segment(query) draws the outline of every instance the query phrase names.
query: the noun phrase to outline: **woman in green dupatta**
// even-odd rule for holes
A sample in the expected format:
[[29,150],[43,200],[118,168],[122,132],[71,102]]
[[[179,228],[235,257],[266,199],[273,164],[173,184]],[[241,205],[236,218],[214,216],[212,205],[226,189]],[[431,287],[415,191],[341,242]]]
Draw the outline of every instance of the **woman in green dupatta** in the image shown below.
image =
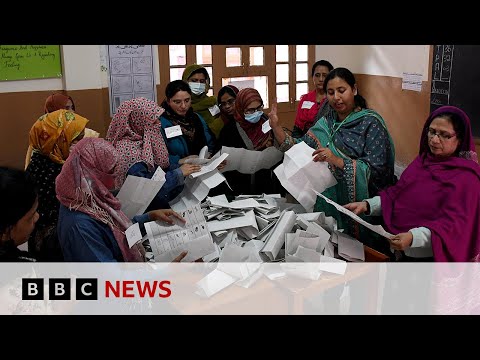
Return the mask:
[[193,111],[200,114],[217,139],[219,136],[220,132],[224,125],[223,121],[220,116],[220,110],[217,105],[217,97],[207,95],[210,87],[210,77],[205,67],[195,64],[187,66],[182,75],[182,80],[188,83],[192,91],[192,98],[191,100]]
[[[322,194],[341,205],[354,201],[361,201],[377,194],[381,190],[395,183],[394,168],[394,146],[384,121],[378,113],[371,109],[367,109],[365,101],[358,93],[354,76],[347,68],[336,68],[329,73],[324,82],[324,87],[328,102],[328,108],[324,110],[324,114],[309,130],[302,138],[295,139],[285,133],[279,124],[275,105],[270,115],[270,123],[281,151],[286,151],[295,144],[303,141],[315,150],[313,154],[315,161],[325,161],[338,183],[334,186],[325,190]],[[339,212],[331,205],[318,197],[313,211],[321,211],[337,220],[338,228],[361,240],[366,244],[383,252],[388,251],[388,241],[380,242],[369,235],[367,239],[362,236],[364,230],[358,224]]]

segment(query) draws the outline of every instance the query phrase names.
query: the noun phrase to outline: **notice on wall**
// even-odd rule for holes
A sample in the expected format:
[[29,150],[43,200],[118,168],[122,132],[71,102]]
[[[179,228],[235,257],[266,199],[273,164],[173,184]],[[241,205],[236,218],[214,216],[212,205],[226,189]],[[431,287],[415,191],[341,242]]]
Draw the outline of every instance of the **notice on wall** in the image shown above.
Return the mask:
[[411,90],[420,92],[422,87],[422,74],[415,73],[411,73],[403,72],[402,85],[402,90]]
[[111,116],[113,116],[122,102],[139,97],[143,97],[156,102],[156,91],[154,70],[152,45],[108,45],[108,51],[110,103]]
[[13,80],[20,80],[46,78],[55,78],[62,77],[62,71],[60,49],[60,45],[0,45],[0,81]]

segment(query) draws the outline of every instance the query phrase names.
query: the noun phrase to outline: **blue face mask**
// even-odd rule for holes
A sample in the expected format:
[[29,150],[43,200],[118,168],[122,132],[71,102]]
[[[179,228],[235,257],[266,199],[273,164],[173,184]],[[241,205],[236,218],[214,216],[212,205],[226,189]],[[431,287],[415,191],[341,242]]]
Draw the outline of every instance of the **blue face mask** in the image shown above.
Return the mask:
[[257,111],[252,114],[245,114],[245,120],[251,123],[257,123],[260,119],[263,113],[262,111]]

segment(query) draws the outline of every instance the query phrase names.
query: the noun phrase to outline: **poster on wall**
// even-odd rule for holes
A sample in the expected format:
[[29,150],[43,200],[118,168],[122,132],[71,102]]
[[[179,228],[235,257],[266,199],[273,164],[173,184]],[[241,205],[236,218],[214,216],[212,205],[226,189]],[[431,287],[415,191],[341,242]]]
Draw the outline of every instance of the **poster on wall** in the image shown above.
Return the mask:
[[47,78],[57,78],[62,77],[62,69],[60,51],[60,45],[0,45],[0,81],[36,79]]
[[108,45],[108,61],[110,101],[110,106],[111,116],[113,116],[122,102],[128,100],[138,97],[143,97],[156,102],[156,90],[154,73],[153,52],[152,45]]

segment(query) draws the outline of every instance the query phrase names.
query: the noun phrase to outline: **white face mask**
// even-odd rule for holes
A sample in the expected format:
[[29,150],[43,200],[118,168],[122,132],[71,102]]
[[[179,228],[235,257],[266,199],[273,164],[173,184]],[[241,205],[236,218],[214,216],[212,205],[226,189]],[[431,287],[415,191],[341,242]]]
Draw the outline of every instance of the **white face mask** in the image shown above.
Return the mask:
[[195,82],[188,82],[189,85],[193,94],[198,95],[199,95],[205,92],[206,86],[206,84],[205,83]]

